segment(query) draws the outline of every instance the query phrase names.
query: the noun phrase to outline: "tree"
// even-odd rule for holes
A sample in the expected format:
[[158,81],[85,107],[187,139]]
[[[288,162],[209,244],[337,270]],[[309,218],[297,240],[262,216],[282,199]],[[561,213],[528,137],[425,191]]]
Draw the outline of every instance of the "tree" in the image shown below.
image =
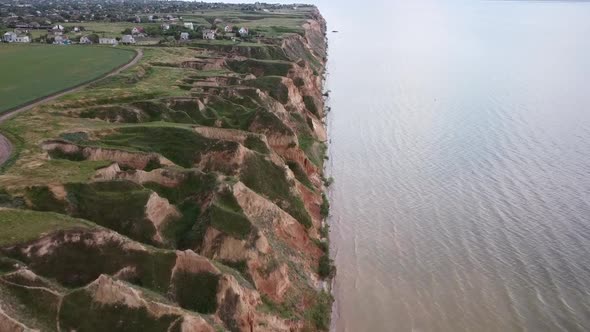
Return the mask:
[[93,43],[99,43],[99,38],[98,34],[91,34],[87,36],[89,40]]

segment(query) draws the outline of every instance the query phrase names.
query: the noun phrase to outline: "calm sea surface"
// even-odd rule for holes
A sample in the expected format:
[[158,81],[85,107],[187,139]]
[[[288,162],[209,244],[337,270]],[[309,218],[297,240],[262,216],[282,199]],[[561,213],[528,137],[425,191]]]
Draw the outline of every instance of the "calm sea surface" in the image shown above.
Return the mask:
[[328,170],[335,179],[332,189],[331,245],[338,272],[335,283],[334,331],[590,331],[590,3],[547,1],[329,1],[317,2],[335,33],[329,33],[330,50],[328,87],[331,91],[329,125],[331,143]]

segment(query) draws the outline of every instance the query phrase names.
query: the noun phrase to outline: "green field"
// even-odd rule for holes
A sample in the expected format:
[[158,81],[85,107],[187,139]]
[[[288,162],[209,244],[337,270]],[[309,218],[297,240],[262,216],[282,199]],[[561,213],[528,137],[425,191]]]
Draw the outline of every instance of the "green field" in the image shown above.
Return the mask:
[[0,113],[1,113],[36,99],[97,78],[107,73],[113,69],[130,61],[135,56],[132,51],[124,49],[117,49],[110,47],[86,46],[29,45],[2,45],[0,49],[0,97]]

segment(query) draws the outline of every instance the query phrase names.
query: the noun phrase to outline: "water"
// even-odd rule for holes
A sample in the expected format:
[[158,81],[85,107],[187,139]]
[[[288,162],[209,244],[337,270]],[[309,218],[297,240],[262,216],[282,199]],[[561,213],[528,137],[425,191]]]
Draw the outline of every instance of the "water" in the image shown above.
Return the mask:
[[332,189],[331,246],[338,270],[336,280],[333,331],[590,331],[590,41],[590,3],[545,1],[375,1],[318,2],[331,28],[341,32],[329,34],[330,47],[328,88],[332,91],[330,101],[332,109],[328,119],[331,143],[328,170],[335,179]]

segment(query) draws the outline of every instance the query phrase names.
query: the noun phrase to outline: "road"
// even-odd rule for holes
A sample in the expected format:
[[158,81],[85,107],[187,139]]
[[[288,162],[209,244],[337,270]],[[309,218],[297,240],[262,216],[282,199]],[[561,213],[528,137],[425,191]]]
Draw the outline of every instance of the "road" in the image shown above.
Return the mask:
[[[136,49],[136,56],[128,63],[115,69],[108,73],[96,79],[83,84],[62,91],[48,96],[34,102],[23,105],[23,106],[4,113],[0,114],[0,124],[15,115],[47,102],[54,100],[70,93],[79,91],[85,88],[89,85],[103,79],[117,74],[135,65],[143,56],[143,51],[140,49]],[[0,166],[2,166],[9,158],[12,152],[12,145],[8,139],[0,133]]]

